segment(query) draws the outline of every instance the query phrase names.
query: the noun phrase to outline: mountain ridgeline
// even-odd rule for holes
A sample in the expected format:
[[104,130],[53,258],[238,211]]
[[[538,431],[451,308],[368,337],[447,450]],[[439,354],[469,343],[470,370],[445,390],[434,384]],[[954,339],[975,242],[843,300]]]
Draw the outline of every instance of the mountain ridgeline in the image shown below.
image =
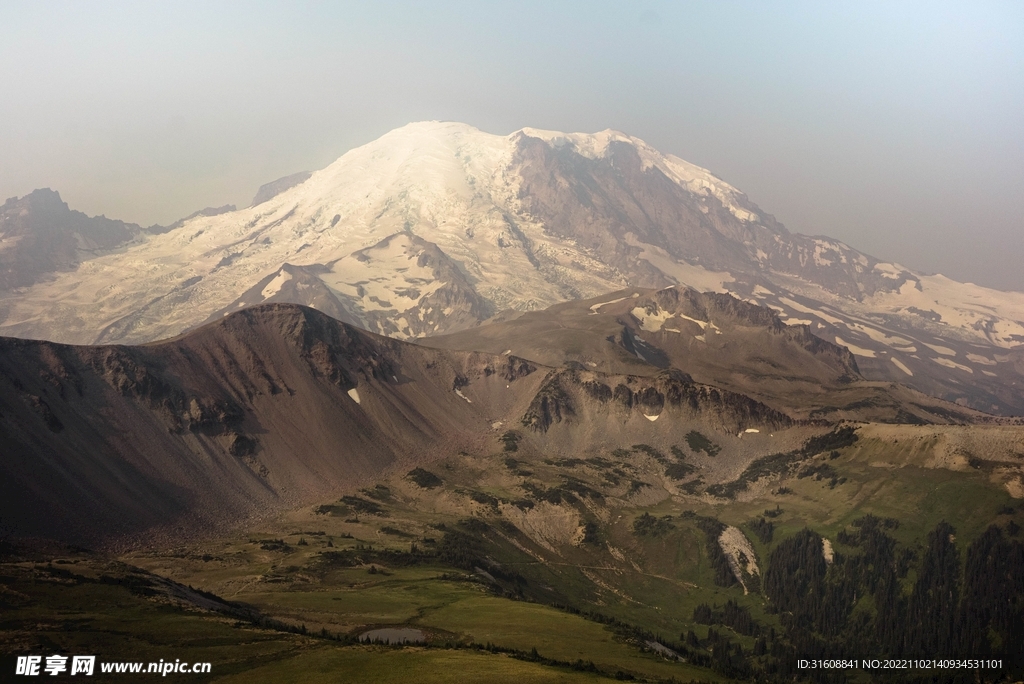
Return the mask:
[[506,136],[491,135],[457,122],[422,122],[405,126],[350,152],[320,171],[290,175],[262,187],[250,207],[203,210],[170,226],[146,229],[51,208],[39,193],[7,202],[0,232],[7,287],[0,288],[0,334],[80,344],[145,343],[173,336],[246,306],[275,301],[321,307],[335,318],[395,338],[417,338],[467,330],[498,313],[538,311],[567,300],[587,299],[631,287],[661,289],[675,284],[720,293],[772,308],[786,325],[807,326],[816,336],[853,352],[861,375],[870,380],[900,382],[932,396],[1000,415],[1023,413],[1024,294],[999,292],[926,274],[864,254],[837,240],[793,234],[736,188],[707,171],[623,133],[570,134],[526,128]]
[[[455,122],[404,126],[314,172],[293,174],[262,186],[248,208],[208,208],[167,226],[143,227],[74,212],[48,189],[0,207],[0,346],[0,646],[13,652],[169,653],[215,664],[226,681],[279,681],[309,672],[459,672],[468,679],[696,681],[1010,681],[1024,676],[1024,429],[1024,334],[1024,298],[911,271],[827,238],[794,235],[735,188],[709,172],[621,133],[573,134],[527,129],[498,137]],[[813,670],[797,666],[800,658],[994,658],[998,665],[952,671]],[[378,647],[392,638],[427,648]]]
[[265,305],[238,312],[181,337],[152,345],[83,347],[8,338],[0,340],[0,434],[3,440],[3,522],[19,532],[96,542],[142,534],[192,535],[205,526],[229,527],[247,519],[313,501],[404,464],[425,462],[456,450],[478,448],[487,435],[508,427],[526,430],[539,447],[585,449],[671,435],[685,424],[733,437],[745,429],[774,430],[796,425],[786,414],[740,394],[695,382],[683,372],[668,370],[652,375],[608,374],[589,369],[552,368],[512,355],[430,349],[365,332],[316,311],[292,305]]

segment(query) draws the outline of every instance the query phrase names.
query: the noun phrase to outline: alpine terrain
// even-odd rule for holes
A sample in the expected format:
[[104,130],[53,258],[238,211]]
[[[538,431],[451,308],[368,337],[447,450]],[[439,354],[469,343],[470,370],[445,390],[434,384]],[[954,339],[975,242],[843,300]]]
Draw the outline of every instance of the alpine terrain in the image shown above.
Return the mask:
[[702,169],[621,133],[567,134],[529,129],[498,137],[462,124],[427,122],[396,130],[321,169],[264,184],[248,208],[208,208],[167,226],[140,226],[72,211],[51,189],[8,200],[0,210],[0,677],[39,666],[58,671],[66,656],[96,654],[96,682],[195,664],[190,680],[227,683],[326,682],[989,682],[1020,681],[1024,671],[1024,294],[993,291],[880,261],[833,239],[792,234],[733,187]]
[[[428,122],[407,125],[347,154],[320,172],[295,174],[263,187],[249,208],[206,210],[166,228],[146,229],[73,213],[51,191],[38,201],[10,199],[0,215],[0,263],[6,285],[0,292],[0,334],[80,344],[148,342],[177,334],[241,308],[269,301],[311,305],[341,320],[402,340],[467,329],[504,310],[533,311],[566,300],[588,298],[629,287],[659,288],[675,284],[732,295],[774,309],[785,324],[808,325],[815,335],[851,350],[864,377],[903,383],[926,393],[992,413],[1024,412],[1024,294],[996,291],[918,272],[874,258],[833,239],[792,234],[735,188],[713,174],[622,133],[568,134],[526,128],[506,136],[490,135],[465,124]],[[29,236],[26,225],[42,227]]]

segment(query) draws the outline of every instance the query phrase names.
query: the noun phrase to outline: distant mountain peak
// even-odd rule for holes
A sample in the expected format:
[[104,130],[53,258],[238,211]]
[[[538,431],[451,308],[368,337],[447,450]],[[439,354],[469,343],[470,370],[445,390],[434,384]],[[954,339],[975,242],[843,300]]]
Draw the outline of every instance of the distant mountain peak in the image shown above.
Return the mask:
[[[52,268],[48,279],[27,281],[28,289],[0,293],[0,333],[81,342],[143,342],[173,335],[241,307],[283,298],[320,307],[377,333],[412,338],[466,329],[501,310],[535,311],[565,300],[588,298],[629,287],[659,288],[680,283],[773,307],[787,324],[809,325],[814,333],[851,350],[867,377],[901,381],[986,410],[1024,410],[1024,392],[1016,382],[1008,350],[1024,344],[1024,294],[997,292],[917,273],[859,252],[839,240],[793,234],[736,188],[712,173],[622,132],[568,133],[528,128],[498,136],[462,123],[428,121],[406,125],[348,152],[320,171],[290,176],[267,185],[257,205],[216,215],[194,216],[162,235],[127,236],[115,246],[83,253]],[[267,288],[280,279],[283,289]]]
[[307,171],[303,171],[288,175],[266,184],[260,186],[250,206],[254,207],[272,199],[281,193],[308,180],[312,173]]

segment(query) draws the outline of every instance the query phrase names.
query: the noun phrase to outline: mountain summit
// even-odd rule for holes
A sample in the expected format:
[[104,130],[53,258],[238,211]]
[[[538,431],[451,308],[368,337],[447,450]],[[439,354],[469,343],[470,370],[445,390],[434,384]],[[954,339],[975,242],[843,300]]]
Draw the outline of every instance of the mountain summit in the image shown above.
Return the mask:
[[77,343],[146,342],[173,335],[246,306],[275,301],[312,305],[342,320],[396,338],[413,338],[463,330],[504,310],[535,311],[564,300],[588,298],[629,287],[664,287],[679,284],[733,295],[775,309],[785,323],[810,325],[815,334],[852,350],[867,378],[902,381],[930,393],[989,411],[1024,412],[1019,372],[1024,369],[1024,294],[999,292],[924,274],[865,255],[836,240],[792,234],[738,190],[706,170],[616,131],[570,134],[526,128],[506,136],[492,135],[458,122],[420,122],[396,129],[289,186],[248,208],[189,219],[163,234],[146,234],[106,252],[78,256],[81,263],[28,286],[0,292],[0,334]]

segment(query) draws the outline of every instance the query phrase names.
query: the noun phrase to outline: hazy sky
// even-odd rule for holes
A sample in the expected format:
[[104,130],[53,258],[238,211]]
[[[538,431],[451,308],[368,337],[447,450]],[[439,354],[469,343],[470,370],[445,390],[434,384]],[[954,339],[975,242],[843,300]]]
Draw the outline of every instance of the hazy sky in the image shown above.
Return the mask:
[[0,12],[0,200],[46,186],[59,191],[72,208],[140,223],[167,223],[208,205],[247,205],[260,184],[296,171],[321,168],[348,150],[412,120],[460,120],[502,135],[525,126],[573,131],[621,130],[715,172],[795,232],[831,235],[875,256],[985,285],[1024,291],[1024,2],[788,2],[458,3],[52,3],[2,1]]

